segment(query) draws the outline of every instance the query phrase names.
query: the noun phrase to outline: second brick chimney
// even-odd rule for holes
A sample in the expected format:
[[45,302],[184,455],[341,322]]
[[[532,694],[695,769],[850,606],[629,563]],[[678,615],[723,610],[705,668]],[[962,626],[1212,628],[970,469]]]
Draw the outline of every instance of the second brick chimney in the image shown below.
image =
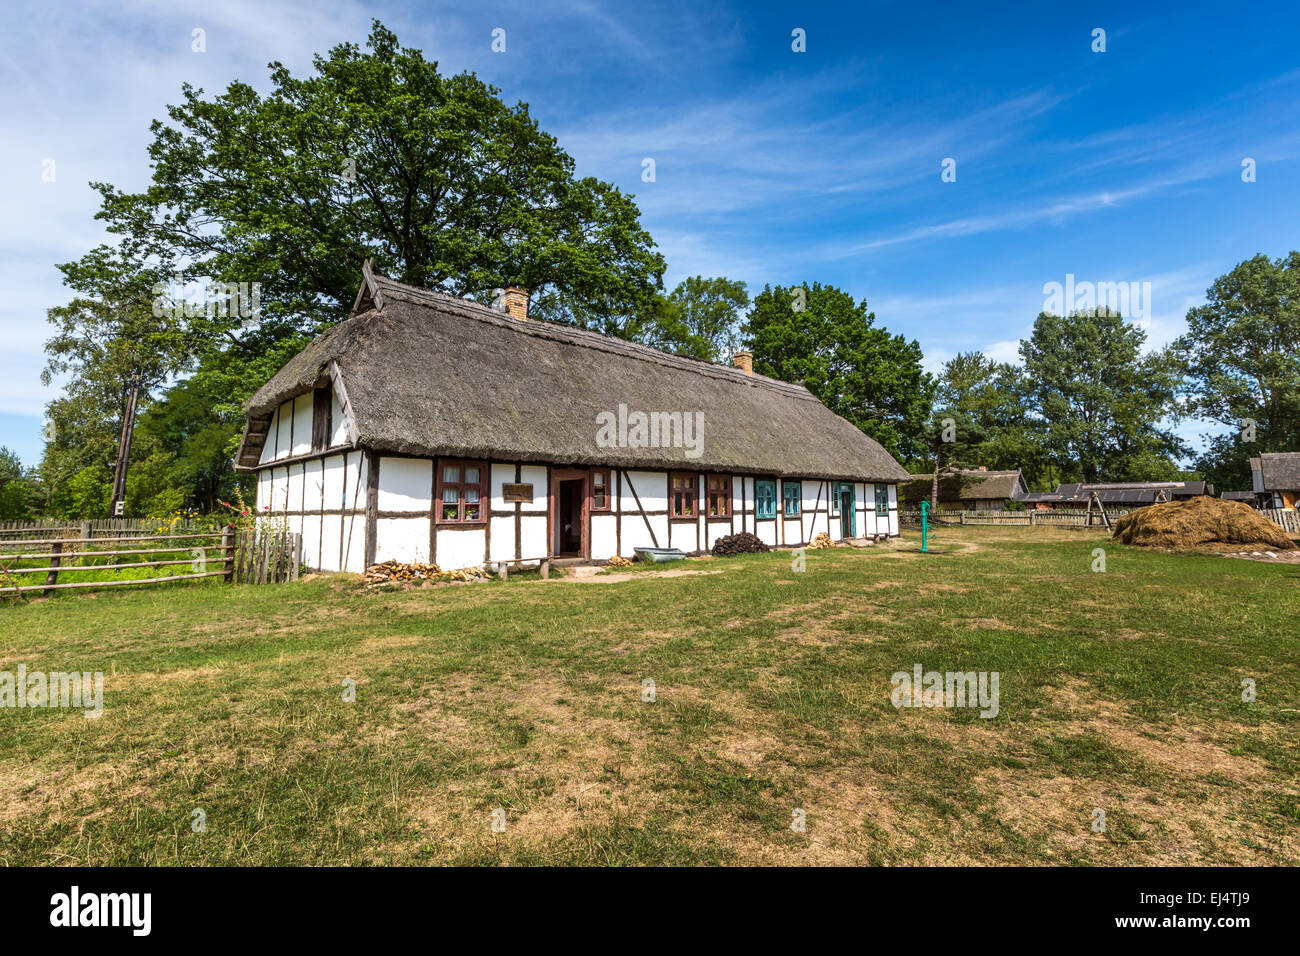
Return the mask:
[[528,291],[513,285],[503,290],[501,300],[505,310],[510,316],[519,320],[527,321],[528,315]]
[[735,367],[742,370],[746,375],[753,375],[753,356],[751,352],[735,352],[732,359]]

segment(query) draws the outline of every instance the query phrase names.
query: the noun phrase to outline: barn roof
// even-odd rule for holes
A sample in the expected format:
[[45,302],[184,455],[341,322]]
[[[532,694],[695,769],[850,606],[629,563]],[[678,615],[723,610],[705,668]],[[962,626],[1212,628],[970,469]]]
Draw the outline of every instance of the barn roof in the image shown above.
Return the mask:
[[1300,452],[1286,452],[1282,453],[1262,453],[1259,458],[1264,489],[1271,491],[1283,491],[1300,490]]
[[[244,407],[250,423],[236,462],[243,471],[256,466],[267,419],[282,402],[334,376],[348,402],[357,445],[388,453],[628,467],[673,468],[892,482],[907,479],[907,473],[878,443],[832,412],[803,387],[558,324],[518,320],[488,306],[367,273],[352,316],[311,342],[248,400]],[[621,403],[630,412],[701,412],[701,454],[689,458],[687,448],[598,447],[598,413],[617,413]]]

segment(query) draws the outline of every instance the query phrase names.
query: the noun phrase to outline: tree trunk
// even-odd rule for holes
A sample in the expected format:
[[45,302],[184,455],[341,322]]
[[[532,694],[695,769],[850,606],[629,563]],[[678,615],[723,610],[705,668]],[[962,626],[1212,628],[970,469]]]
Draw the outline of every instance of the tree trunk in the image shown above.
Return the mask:
[[931,511],[937,511],[938,507],[939,477],[941,466],[942,443],[938,443],[935,449],[935,464],[932,479],[931,504]]

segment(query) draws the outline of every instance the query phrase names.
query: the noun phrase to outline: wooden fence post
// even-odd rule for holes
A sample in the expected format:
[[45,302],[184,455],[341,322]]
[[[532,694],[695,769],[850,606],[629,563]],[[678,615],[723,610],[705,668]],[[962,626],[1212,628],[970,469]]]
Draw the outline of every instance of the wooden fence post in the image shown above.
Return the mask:
[[[62,541],[54,541],[50,557],[50,569],[47,575],[45,583],[47,587],[51,586],[57,583],[58,569],[61,565]],[[43,596],[48,597],[52,594],[52,589],[43,591]]]
[[291,570],[291,580],[296,581],[300,579],[301,560],[302,550],[302,535],[299,533],[294,533],[293,564]]
[[225,575],[223,583],[232,583],[235,569],[234,542],[234,524],[228,524],[223,528],[222,539],[222,546]]

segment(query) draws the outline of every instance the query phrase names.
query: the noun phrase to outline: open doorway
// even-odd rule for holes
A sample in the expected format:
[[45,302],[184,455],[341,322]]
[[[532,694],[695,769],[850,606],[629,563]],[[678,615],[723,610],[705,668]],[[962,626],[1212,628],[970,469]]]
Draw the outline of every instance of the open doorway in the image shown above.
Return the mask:
[[571,479],[559,482],[557,494],[558,531],[557,554],[564,556],[579,556],[582,552],[582,509],[585,487],[585,482],[581,479]]
[[554,469],[552,476],[553,555],[559,557],[586,557],[588,553],[588,537],[587,526],[588,516],[589,474],[585,469]]

